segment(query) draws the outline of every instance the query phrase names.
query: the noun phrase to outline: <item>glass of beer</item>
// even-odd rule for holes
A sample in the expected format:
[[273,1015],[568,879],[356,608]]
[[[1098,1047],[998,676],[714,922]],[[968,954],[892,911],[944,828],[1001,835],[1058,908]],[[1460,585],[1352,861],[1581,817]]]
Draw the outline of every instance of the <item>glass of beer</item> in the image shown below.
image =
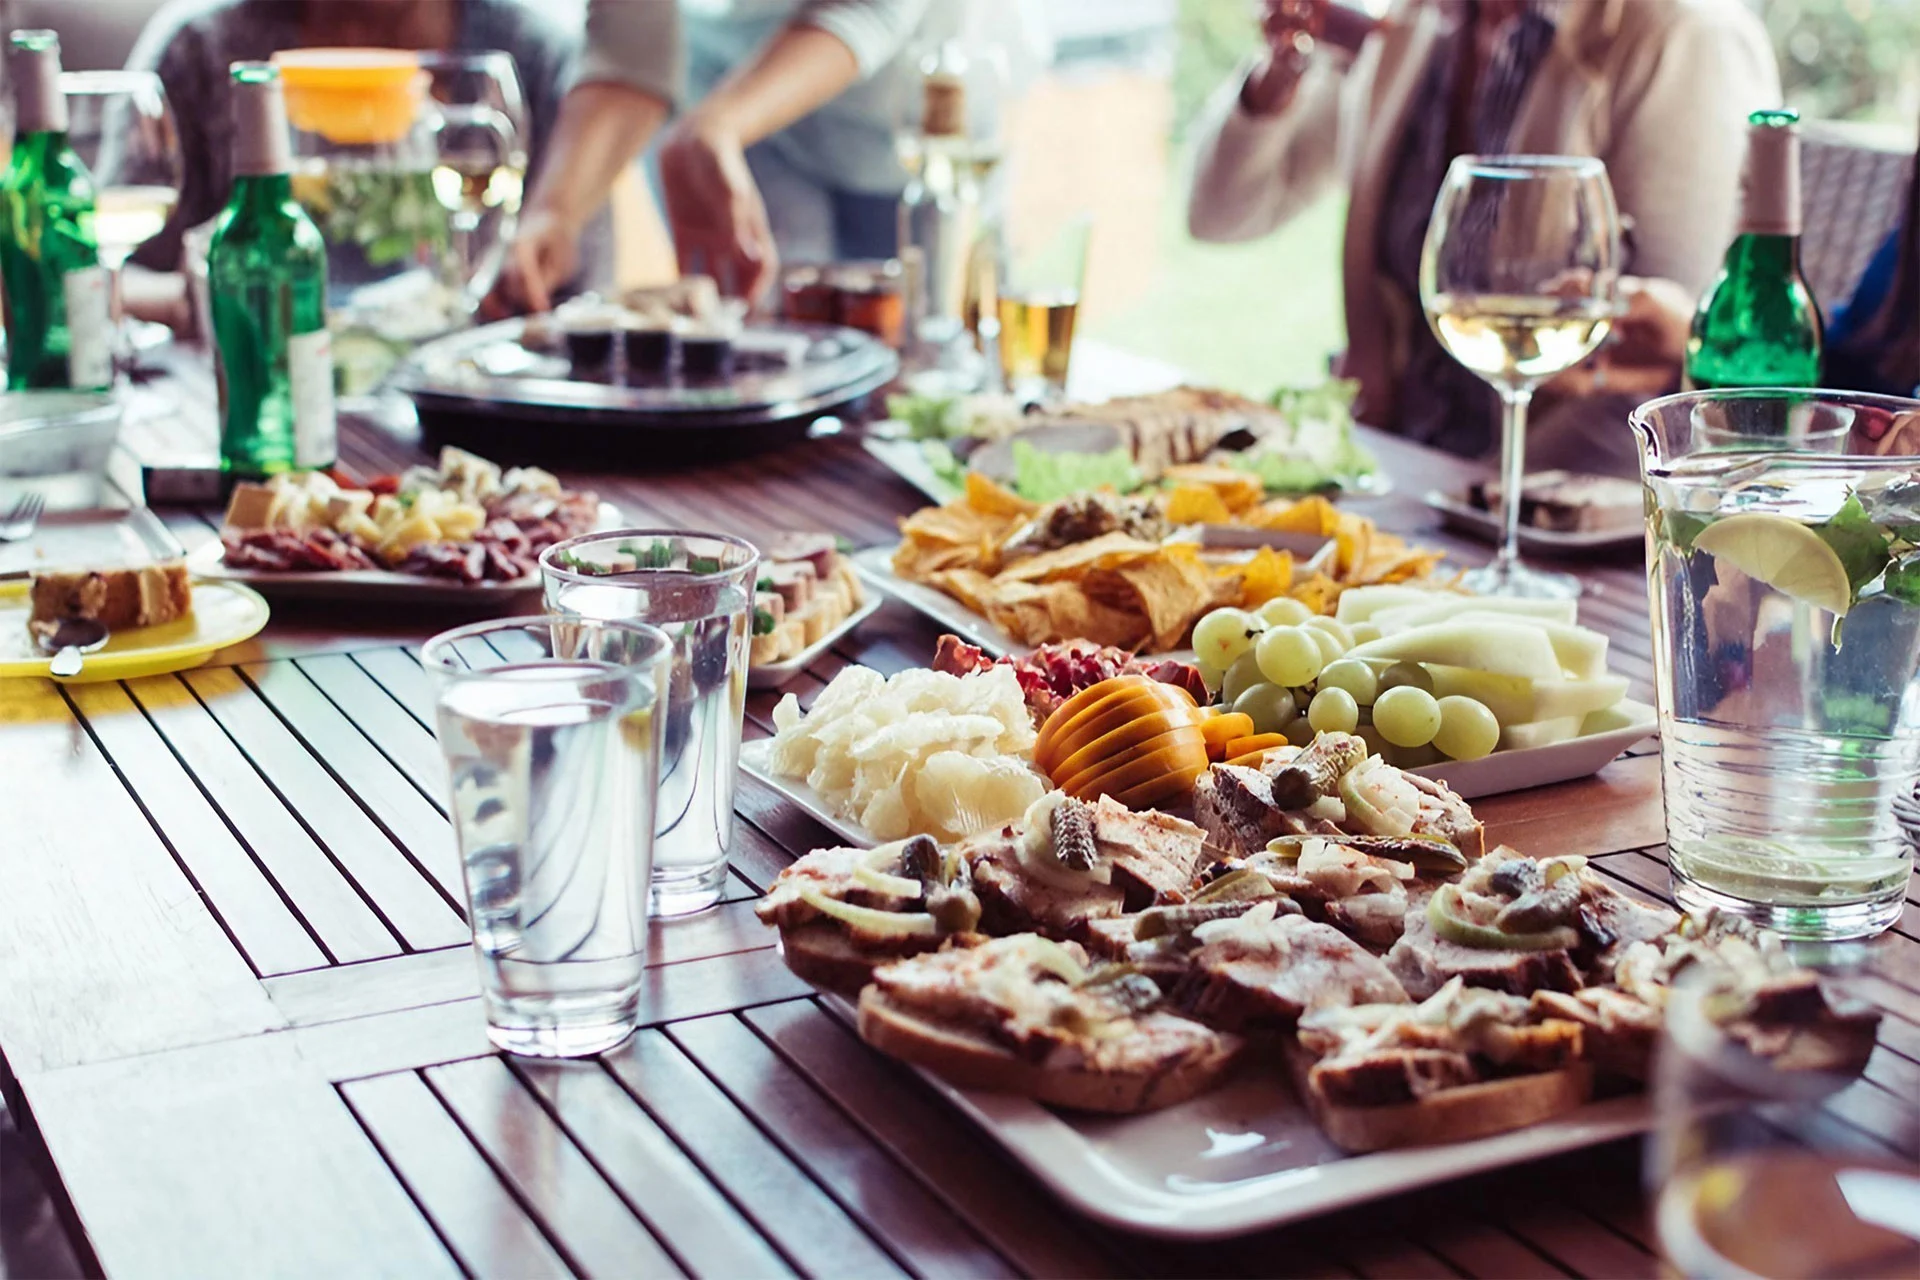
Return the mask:
[[[1646,1171],[1657,1233],[1672,1274],[1686,1278],[1813,1277],[1887,1277],[1920,1275],[1920,1100],[1914,1093],[1909,1062],[1862,1042],[1833,1044],[1835,1035],[1872,1036],[1871,1027],[1813,1015],[1814,1002],[1801,996],[1789,1003],[1780,992],[1735,994],[1683,974],[1668,1002],[1653,1074],[1660,1129],[1648,1147]],[[1864,973],[1821,980],[1838,1008],[1869,1009],[1888,980]]]
[[1019,397],[1057,400],[1065,396],[1076,319],[1085,274],[1091,226],[1088,216],[1076,216],[1029,240],[1003,236],[999,247],[996,277],[997,338],[1002,372],[1008,391]]

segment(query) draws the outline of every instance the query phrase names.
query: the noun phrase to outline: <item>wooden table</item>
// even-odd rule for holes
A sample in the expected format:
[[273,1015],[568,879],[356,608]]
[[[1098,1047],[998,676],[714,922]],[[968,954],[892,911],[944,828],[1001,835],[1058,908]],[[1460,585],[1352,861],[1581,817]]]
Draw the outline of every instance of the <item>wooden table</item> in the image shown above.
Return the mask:
[[[906,1071],[871,1053],[781,965],[750,901],[788,861],[829,835],[763,788],[743,778],[728,900],[714,912],[656,929],[640,1034],[603,1060],[553,1065],[502,1058],[485,1041],[418,645],[445,617],[283,608],[263,636],[183,675],[78,687],[15,681],[0,688],[0,974],[0,1031],[9,1106],[40,1144],[83,1263],[116,1276],[541,1274],[1078,1275],[1110,1274],[1651,1275],[1656,1265],[1633,1144],[1620,1144],[1418,1193],[1250,1239],[1193,1248],[1116,1234],[1079,1221]],[[888,540],[918,497],[845,438],[665,473],[569,475],[619,504],[634,522],[718,528],[752,537],[778,528],[827,528],[864,545]],[[1658,761],[1650,744],[1586,780],[1478,803],[1495,836],[1534,850],[1586,853],[1631,892],[1665,894]],[[1837,1115],[1867,1131],[1920,1086],[1920,907],[1872,949],[1893,1016],[1864,1079],[1834,1102]],[[1615,666],[1650,698],[1644,582],[1633,554],[1612,566],[1586,566],[1585,620],[1612,636]],[[805,701],[849,662],[891,671],[927,661],[936,630],[891,604],[791,687]],[[1375,441],[1397,491],[1364,507],[1388,526],[1484,558],[1435,529],[1418,493],[1466,475],[1464,464],[1390,440]],[[344,460],[361,470],[394,470],[422,456],[407,438],[350,425]],[[129,432],[141,450],[204,443],[197,429],[157,424]],[[753,696],[748,734],[766,734],[774,695]],[[187,540],[211,536],[205,518],[172,516]]]

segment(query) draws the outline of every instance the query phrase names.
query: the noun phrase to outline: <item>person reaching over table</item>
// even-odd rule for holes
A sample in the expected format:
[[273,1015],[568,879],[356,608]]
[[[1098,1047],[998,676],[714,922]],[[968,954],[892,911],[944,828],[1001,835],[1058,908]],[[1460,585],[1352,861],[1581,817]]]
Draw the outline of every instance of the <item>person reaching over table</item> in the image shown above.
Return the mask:
[[[182,234],[217,214],[227,201],[231,182],[232,118],[227,99],[231,62],[269,60],[274,53],[298,48],[361,47],[468,52],[503,50],[513,56],[526,98],[530,125],[529,164],[536,179],[545,167],[545,146],[576,60],[577,37],[520,0],[172,0],[148,21],[127,61],[128,68],[157,72],[165,87],[177,122],[184,180],[179,203],[163,229],[133,254],[125,283],[128,311],[184,330],[193,324],[182,272]],[[560,282],[576,275],[595,283],[611,272],[611,239],[605,217],[583,226],[583,249]]]
[[[1777,69],[1762,26],[1738,0],[1403,0],[1376,23],[1338,0],[1266,0],[1262,24],[1268,48],[1212,98],[1197,127],[1198,151],[1188,208],[1189,228],[1202,241],[1242,241],[1268,234],[1341,180],[1348,186],[1344,289],[1348,344],[1337,370],[1362,384],[1356,412],[1363,420],[1462,455],[1480,456],[1498,442],[1497,401],[1489,386],[1448,355],[1425,323],[1418,287],[1419,260],[1435,196],[1452,156],[1470,153],[1584,154],[1605,160],[1622,213],[1634,220],[1629,269],[1696,293],[1712,277],[1732,230],[1749,111],[1780,101]],[[1575,441],[1615,429],[1626,451],[1625,397],[1608,394],[1608,404],[1562,428],[1538,412],[1530,438],[1558,429]]]
[[[604,201],[620,172],[654,140],[665,219],[681,271],[712,275],[727,293],[752,298],[772,281],[780,255],[817,260],[891,256],[896,250],[896,204],[906,179],[893,150],[902,94],[916,92],[908,42],[939,39],[962,29],[981,0],[730,0],[703,4],[588,0],[586,64],[563,109],[556,147],[560,159],[534,189],[506,270],[487,307],[489,314],[550,306],[552,281],[565,274],[582,218]],[[1008,2],[1009,42],[1018,39],[1017,3]],[[690,106],[662,132],[669,111],[682,100]],[[685,48],[684,86],[676,62]]]

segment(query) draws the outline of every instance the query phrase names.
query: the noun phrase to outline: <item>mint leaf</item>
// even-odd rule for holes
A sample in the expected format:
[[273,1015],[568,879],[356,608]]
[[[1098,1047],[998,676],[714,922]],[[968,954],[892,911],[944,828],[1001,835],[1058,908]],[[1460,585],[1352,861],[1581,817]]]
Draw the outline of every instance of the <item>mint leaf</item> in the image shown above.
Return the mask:
[[1851,495],[1827,523],[1816,528],[1816,532],[1834,551],[1847,571],[1854,593],[1880,575],[1886,568],[1890,560],[1888,532],[1872,520],[1857,495]]
[[1920,606],[1920,554],[1910,554],[1888,567],[1882,580],[1885,593],[1892,596],[1906,604]]
[[1668,511],[1665,515],[1665,539],[1670,545],[1683,554],[1691,553],[1697,536],[1712,522],[1705,518],[1680,511]]

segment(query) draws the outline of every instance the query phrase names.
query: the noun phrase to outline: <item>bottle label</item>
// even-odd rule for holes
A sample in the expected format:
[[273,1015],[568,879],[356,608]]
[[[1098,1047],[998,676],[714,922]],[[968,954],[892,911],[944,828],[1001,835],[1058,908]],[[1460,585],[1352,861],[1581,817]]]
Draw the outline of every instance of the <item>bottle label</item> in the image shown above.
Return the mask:
[[333,363],[330,332],[324,328],[308,333],[292,335],[288,340],[289,386],[294,428],[295,465],[298,469],[331,467],[337,459],[337,429],[334,399]]
[[75,389],[105,388],[113,384],[110,274],[105,267],[93,266],[68,271],[63,277],[64,307],[69,338],[68,359],[69,385]]

